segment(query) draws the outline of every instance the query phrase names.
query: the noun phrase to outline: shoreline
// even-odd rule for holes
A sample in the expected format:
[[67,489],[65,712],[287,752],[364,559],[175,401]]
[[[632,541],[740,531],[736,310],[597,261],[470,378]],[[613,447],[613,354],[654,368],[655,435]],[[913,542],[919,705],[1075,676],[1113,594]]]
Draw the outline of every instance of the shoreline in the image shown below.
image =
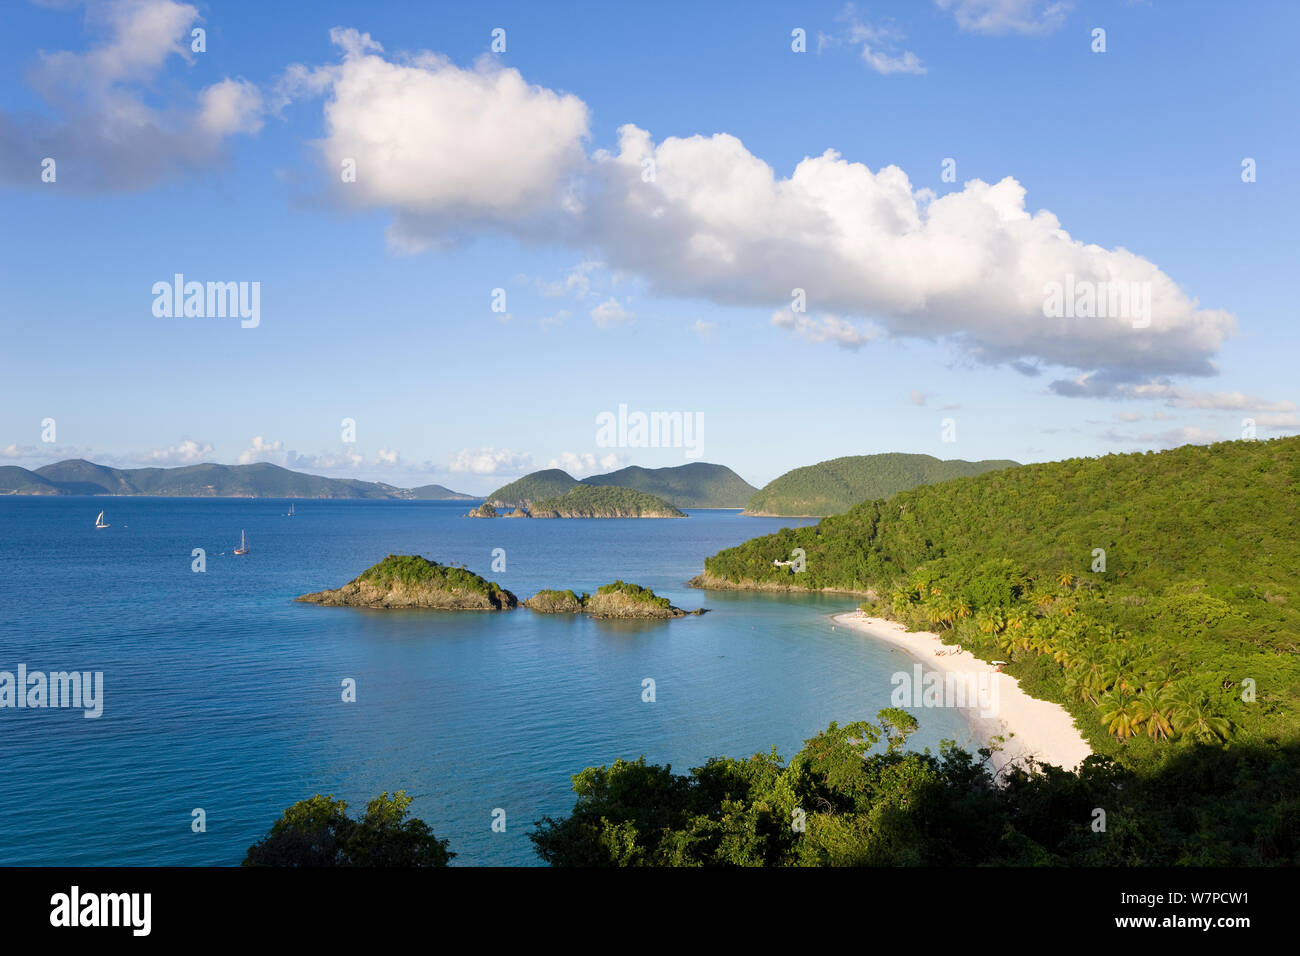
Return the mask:
[[980,746],[989,746],[992,737],[1002,735],[1007,737],[991,760],[996,777],[1010,764],[1031,757],[1040,763],[1051,764],[1072,770],[1093,751],[1075,725],[1072,715],[1061,705],[1031,697],[1021,689],[1016,679],[966,651],[938,656],[935,651],[954,647],[942,643],[939,634],[923,631],[907,632],[900,623],[881,618],[869,617],[859,610],[830,615],[832,621],[904,652],[922,665],[925,670],[943,674],[980,675],[977,679],[993,681],[996,686],[996,716],[983,716],[977,706],[958,708],[970,727],[972,738]]

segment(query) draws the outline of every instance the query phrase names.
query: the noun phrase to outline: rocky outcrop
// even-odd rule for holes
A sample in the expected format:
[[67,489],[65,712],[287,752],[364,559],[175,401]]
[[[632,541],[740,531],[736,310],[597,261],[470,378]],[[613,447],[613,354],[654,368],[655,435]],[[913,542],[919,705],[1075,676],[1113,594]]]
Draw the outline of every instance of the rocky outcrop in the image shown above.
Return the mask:
[[688,611],[674,606],[665,598],[659,597],[647,589],[620,580],[599,589],[595,595],[577,595],[574,591],[542,590],[524,602],[525,606],[541,613],[585,613],[593,617],[605,619],[664,619],[703,614],[707,609]]
[[474,518],[494,518],[498,517],[498,513],[491,503],[485,503],[470,511],[467,516]]
[[417,556],[391,556],[339,588],[310,593],[297,597],[295,601],[330,606],[456,610],[503,610],[515,608],[519,603],[514,594],[463,568],[441,565]]
[[704,614],[707,609],[700,609],[689,611],[670,605],[662,606],[658,604],[641,601],[620,592],[593,595],[587,602],[584,610],[593,617],[605,619],[665,619]]
[[577,613],[583,610],[588,596],[584,594],[580,596],[571,590],[556,590],[544,589],[523,602],[525,606],[539,613]]

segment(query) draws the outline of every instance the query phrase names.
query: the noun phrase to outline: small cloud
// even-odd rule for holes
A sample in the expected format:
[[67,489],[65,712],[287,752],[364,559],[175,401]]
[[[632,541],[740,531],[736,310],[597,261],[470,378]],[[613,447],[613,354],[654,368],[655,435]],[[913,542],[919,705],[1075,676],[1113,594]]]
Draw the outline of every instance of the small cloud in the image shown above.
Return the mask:
[[591,276],[597,270],[603,268],[603,263],[595,260],[584,260],[568,272],[563,279],[549,282],[537,281],[538,288],[542,295],[550,297],[570,296],[577,300],[583,300],[591,294]]
[[559,468],[576,477],[584,477],[588,475],[612,471],[622,466],[623,462],[618,454],[611,453],[598,457],[592,453],[578,453],[566,451],[548,462],[548,468]]
[[861,51],[861,58],[874,70],[882,75],[889,75],[897,73],[923,75],[927,72],[925,67],[916,55],[910,51],[905,51],[900,55],[892,55],[864,46]]
[[591,310],[590,315],[596,325],[602,328],[607,328],[613,325],[620,325],[629,321],[632,316],[615,298],[611,297]]
[[836,19],[846,25],[840,35],[818,32],[816,52],[820,54],[824,50],[844,44],[858,47],[861,60],[880,75],[903,74],[925,75],[927,69],[917,55],[901,46],[906,35],[893,20],[884,20],[873,23],[860,19],[853,4],[848,2]]
[[165,448],[152,450],[143,454],[135,456],[136,460],[159,466],[172,466],[199,463],[212,454],[214,445],[206,442],[202,443],[186,438],[175,445]]
[[539,325],[544,329],[557,327],[563,324],[572,314],[568,309],[560,309],[554,315],[544,317],[539,320]]
[[913,405],[920,406],[925,406],[929,398],[933,397],[935,393],[928,393],[914,390],[909,393],[909,400]]
[[261,435],[253,437],[249,447],[241,452],[236,461],[240,464],[249,464],[261,461],[283,464],[285,457],[284,443],[279,440],[267,441]]
[[498,449],[484,447],[477,449],[463,449],[454,455],[448,467],[450,472],[490,475],[500,474],[511,475],[523,474],[531,465],[531,454],[516,452],[507,449]]
[[1300,415],[1293,413],[1266,413],[1256,416],[1257,425],[1281,429],[1291,429],[1300,428]]
[[1119,444],[1165,447],[1173,447],[1189,444],[1208,444],[1223,441],[1223,436],[1217,432],[1194,426],[1184,427],[1157,433],[1127,434],[1118,432],[1112,429],[1102,433],[1098,437],[1104,440]]
[[1053,32],[1062,26],[1073,4],[1064,0],[935,0],[936,6],[945,11],[952,11],[959,29],[965,32],[991,35],[1016,34],[1041,34]]
[[709,322],[702,320],[696,320],[690,328],[699,337],[706,340],[714,339],[716,330],[718,326],[716,322]]
[[820,320],[815,320],[804,313],[795,313],[789,310],[778,310],[772,314],[771,325],[793,330],[799,336],[811,342],[818,343],[832,341],[844,348],[854,350],[882,335],[881,330],[871,327],[860,327],[845,319],[832,315],[823,315]]
[[249,446],[238,455],[237,463],[242,465],[264,462],[295,470],[323,471],[354,470],[365,464],[365,456],[354,449],[346,448],[337,452],[326,452],[316,455],[304,455],[286,447],[282,440],[267,440],[262,436],[254,436]]

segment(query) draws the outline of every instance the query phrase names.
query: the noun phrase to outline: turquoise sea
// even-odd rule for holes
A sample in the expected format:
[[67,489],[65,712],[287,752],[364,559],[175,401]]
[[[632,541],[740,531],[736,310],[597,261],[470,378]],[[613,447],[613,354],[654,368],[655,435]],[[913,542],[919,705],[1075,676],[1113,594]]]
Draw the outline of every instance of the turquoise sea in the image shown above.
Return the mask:
[[[830,722],[870,718],[889,702],[889,674],[910,664],[902,654],[830,623],[828,614],[855,606],[849,598],[697,591],[684,585],[718,549],[802,520],[743,518],[734,512],[701,510],[677,520],[471,520],[467,503],[299,500],[291,519],[288,500],[0,497],[0,671],[103,671],[104,709],[100,719],[85,719],[79,710],[0,708],[0,865],[234,865],[289,804],[318,792],[331,793],[359,809],[378,792],[405,789],[415,798],[412,810],[451,843],[456,865],[537,865],[527,833],[536,819],[571,809],[570,776],[586,767],[641,755],[685,771],[713,755],[744,756],[776,746],[785,758]],[[652,623],[606,622],[520,610],[494,613],[355,610],[295,604],[294,595],[342,584],[389,553],[419,553],[442,562],[462,563],[525,598],[544,586],[588,591],[619,577],[651,588],[683,608],[709,607],[709,615]],[[917,748],[971,736],[958,713],[940,709],[921,712]],[[342,702],[342,681],[356,680],[357,702]],[[191,832],[195,808],[206,813],[206,833]],[[642,702],[643,679],[655,680],[656,701]],[[506,811],[506,832],[492,831],[493,810]],[[192,571],[196,547],[206,551],[206,572]],[[505,549],[505,571],[490,571],[496,548]],[[252,553],[233,557],[242,530]],[[92,526],[102,508],[110,528]]]

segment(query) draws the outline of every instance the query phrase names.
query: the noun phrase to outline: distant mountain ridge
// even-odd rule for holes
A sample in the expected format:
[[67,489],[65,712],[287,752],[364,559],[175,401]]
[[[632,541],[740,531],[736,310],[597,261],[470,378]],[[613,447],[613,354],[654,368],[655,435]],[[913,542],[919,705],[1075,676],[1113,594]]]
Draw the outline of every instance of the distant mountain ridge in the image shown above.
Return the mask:
[[682,465],[653,469],[631,466],[607,474],[590,476],[580,480],[559,469],[547,469],[529,474],[494,491],[486,500],[496,508],[522,507],[525,503],[560,497],[580,485],[599,487],[620,487],[655,496],[676,508],[741,508],[757,490],[728,467],[704,462],[693,462]]
[[453,492],[440,485],[428,485],[409,490],[382,483],[323,477],[292,471],[270,463],[227,465],[208,463],[168,468],[117,469],[81,459],[72,459],[30,470],[16,466],[0,466],[0,494],[75,495],[355,499],[478,500],[475,496]]
[[592,476],[581,480],[582,484],[601,486],[611,485],[629,488],[659,497],[678,508],[741,508],[758,489],[743,479],[728,467],[704,462],[692,462],[680,466],[649,469],[637,466],[630,466],[608,474]]
[[842,457],[791,470],[775,479],[751,497],[745,507],[745,514],[757,516],[827,516],[842,513],[861,502],[879,499],[920,486],[1012,467],[1018,467],[1020,463],[1009,460],[986,460],[973,462],[962,460],[942,460],[923,454],[888,453],[872,455]]

